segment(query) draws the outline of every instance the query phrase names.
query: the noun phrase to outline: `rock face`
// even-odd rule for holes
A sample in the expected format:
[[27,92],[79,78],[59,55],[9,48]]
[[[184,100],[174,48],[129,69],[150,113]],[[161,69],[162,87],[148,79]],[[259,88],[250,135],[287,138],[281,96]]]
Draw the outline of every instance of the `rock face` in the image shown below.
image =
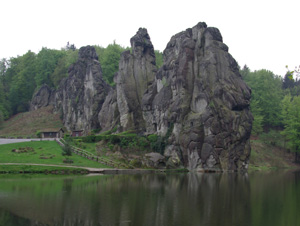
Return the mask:
[[168,130],[172,130],[172,135],[169,139],[169,148],[172,147],[173,151],[181,153],[182,160],[185,166],[191,169],[213,169],[217,170],[222,168],[234,170],[247,167],[250,153],[250,145],[249,140],[252,122],[252,116],[249,109],[251,91],[242,80],[238,70],[238,66],[236,62],[228,52],[228,48],[222,41],[222,37],[218,29],[207,27],[205,23],[200,23],[194,27],[172,37],[164,52],[164,65],[157,73],[155,81],[149,89],[149,93],[144,95],[143,102],[143,115],[147,123],[146,127],[148,133],[166,134]]
[[129,51],[124,52],[121,56],[119,67],[119,71],[115,77],[118,107],[120,114],[120,124],[125,130],[132,129],[139,131],[145,130],[145,123],[142,114],[142,99],[145,92],[147,92],[148,87],[154,80],[156,72],[154,49],[146,29],[140,28],[136,35],[131,38],[132,53]]
[[102,70],[94,47],[90,46],[80,48],[78,61],[71,66],[68,71],[69,76],[61,81],[58,90],[52,90],[46,85],[42,86],[38,92],[33,97],[31,104],[31,110],[50,105],[54,105],[56,112],[60,112],[65,127],[69,130],[83,130],[86,132],[100,127],[98,116],[107,95],[112,88],[105,83],[102,77]]
[[69,77],[61,82],[59,90],[51,92],[44,87],[32,100],[32,110],[48,104],[54,104],[57,110],[62,111],[64,122],[68,129],[84,129],[88,131],[95,128],[101,128],[103,132],[118,126],[118,131],[135,130],[143,135],[156,134],[168,140],[164,155],[168,166],[179,167],[183,165],[191,170],[230,170],[247,169],[250,153],[250,144],[249,140],[252,124],[252,116],[249,110],[251,91],[241,78],[236,61],[228,52],[228,48],[222,41],[222,37],[218,29],[209,27],[204,23],[200,23],[195,26],[173,36],[169,42],[164,52],[164,65],[157,71],[155,64],[154,49],[146,29],[139,29],[135,36],[131,39],[132,52],[127,51],[122,54],[119,64],[119,70],[115,77],[116,88],[112,88],[103,81],[100,65],[93,47],[85,47],[80,50],[78,62],[71,66],[69,70]]
[[108,93],[111,88],[104,81],[102,77],[102,70],[94,47],[90,46],[82,47],[79,51],[79,58],[77,62],[70,67],[68,73],[69,77],[62,81],[55,95],[56,105],[56,109],[62,111],[64,124],[70,130],[80,130],[89,131],[93,129],[97,129],[101,126],[98,120],[98,115]]
[[48,85],[44,84],[33,96],[32,100],[31,101],[30,107],[30,111],[38,109],[42,107],[45,107],[49,105],[53,105],[54,104],[54,100],[53,96],[54,90],[51,89]]

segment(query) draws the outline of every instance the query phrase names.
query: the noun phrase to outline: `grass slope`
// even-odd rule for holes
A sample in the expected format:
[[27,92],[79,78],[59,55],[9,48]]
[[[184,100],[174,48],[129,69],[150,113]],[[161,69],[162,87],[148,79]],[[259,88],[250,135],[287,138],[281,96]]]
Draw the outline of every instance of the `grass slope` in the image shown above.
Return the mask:
[[51,128],[62,128],[63,124],[58,114],[53,114],[53,107],[49,106],[50,107],[46,107],[30,112],[20,113],[14,116],[8,120],[2,123],[0,127],[0,136],[5,137],[36,137],[36,131]]
[[[0,163],[24,163],[47,164],[55,165],[76,166],[98,168],[108,168],[108,166],[86,159],[80,156],[74,155],[74,154],[69,158],[73,160],[73,164],[64,164],[62,160],[66,158],[61,154],[62,150],[60,146],[54,141],[34,141],[30,142],[18,143],[0,145]],[[30,151],[22,153],[16,153],[11,151],[14,149],[26,148],[27,147],[32,147],[34,151]]]
[[265,142],[266,141],[261,139],[257,139],[255,140],[251,140],[251,152],[249,168],[251,170],[258,170],[281,169],[288,169],[299,168],[300,166],[294,163],[294,153],[288,153],[286,149],[281,147],[269,144]]

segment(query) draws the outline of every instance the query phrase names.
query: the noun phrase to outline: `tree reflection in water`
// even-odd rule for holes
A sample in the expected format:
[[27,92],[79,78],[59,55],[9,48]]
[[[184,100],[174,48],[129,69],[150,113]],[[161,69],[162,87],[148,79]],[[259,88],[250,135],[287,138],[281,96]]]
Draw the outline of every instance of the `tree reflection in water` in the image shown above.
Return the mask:
[[297,210],[300,194],[299,183],[300,177],[299,173],[284,173],[274,172],[266,174],[259,173],[247,174],[227,173],[199,174],[195,173],[179,174],[115,175],[54,177],[28,178],[9,176],[0,178],[0,225],[19,225],[14,223],[20,221],[24,225],[144,225],[190,225],[221,225],[225,226],[244,225],[296,225],[295,223],[300,221]]

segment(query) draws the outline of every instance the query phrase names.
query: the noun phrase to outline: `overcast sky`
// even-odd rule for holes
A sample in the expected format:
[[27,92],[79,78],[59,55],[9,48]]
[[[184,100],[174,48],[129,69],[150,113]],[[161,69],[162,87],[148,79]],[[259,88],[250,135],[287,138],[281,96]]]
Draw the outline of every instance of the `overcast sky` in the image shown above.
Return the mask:
[[147,28],[155,49],[163,51],[172,35],[195,25],[199,22],[206,22],[208,26],[218,28],[222,34],[224,43],[229,46],[229,51],[241,67],[246,63],[251,70],[268,69],[279,75],[284,75],[286,71],[285,64],[291,69],[300,64],[300,0],[205,0],[147,0],[79,0],[0,0],[0,19],[1,23],[0,46],[0,58],[9,58],[24,54],[29,50],[36,53],[43,47],[61,49],[67,42],[74,43],[77,48],[87,45],[99,45],[105,47],[114,41],[123,46],[130,46],[130,39],[137,31],[139,27]]

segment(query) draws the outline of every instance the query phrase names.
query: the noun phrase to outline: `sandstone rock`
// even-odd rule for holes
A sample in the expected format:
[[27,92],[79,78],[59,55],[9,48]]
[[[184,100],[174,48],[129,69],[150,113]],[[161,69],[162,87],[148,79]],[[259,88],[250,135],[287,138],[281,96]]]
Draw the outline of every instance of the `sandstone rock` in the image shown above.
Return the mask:
[[152,153],[145,154],[145,158],[142,160],[144,160],[143,165],[148,166],[146,167],[159,168],[165,168],[166,164],[165,162],[165,158],[164,156],[160,154],[155,152],[150,152]]
[[148,86],[153,82],[156,72],[154,49],[146,29],[140,28],[136,34],[131,40],[132,52],[127,51],[122,54],[119,65],[119,71],[116,76],[115,80],[116,86],[118,108],[120,113],[120,123],[124,130],[134,129],[138,131],[142,131],[145,130],[145,125],[142,113],[142,102],[143,94],[148,91]]
[[[177,147],[183,152],[183,164],[191,170],[201,168],[218,170],[222,167],[220,157],[223,152],[228,153],[222,161],[228,162],[224,169],[236,170],[245,166],[249,160],[249,152],[244,150],[249,149],[249,139],[251,130],[252,116],[249,110],[250,97],[251,93],[250,88],[243,82],[239,73],[237,63],[228,52],[228,48],[222,41],[222,37],[218,29],[209,27],[204,23],[199,23],[194,27],[173,36],[164,51],[164,64],[157,74],[155,81],[149,89],[143,100],[143,114],[148,133],[157,133],[164,136],[173,123],[172,135],[169,143]],[[228,133],[226,137],[221,138],[223,133]],[[242,163],[238,164],[241,159]]]
[[32,111],[40,108],[45,107],[49,105],[53,105],[54,103],[54,95],[53,95],[55,91],[51,89],[48,85],[45,84],[41,86],[41,87],[33,96],[30,106],[30,111]]
[[157,153],[148,157],[147,163],[157,168],[159,163],[165,164],[169,167],[186,167],[191,170],[238,170],[247,168],[251,149],[249,141],[253,118],[249,110],[251,91],[242,79],[236,61],[228,52],[228,47],[223,43],[221,34],[217,28],[208,27],[204,22],[197,25],[173,36],[169,42],[164,52],[164,65],[156,71],[154,49],[146,29],[141,28],[131,40],[132,52],[128,51],[122,53],[119,65],[119,70],[115,76],[116,88],[109,87],[103,80],[101,68],[94,48],[89,46],[80,49],[78,61],[69,68],[69,77],[62,81],[58,90],[53,91],[46,87],[42,87],[32,99],[32,110],[52,103],[57,111],[61,111],[65,125],[69,130],[76,129],[83,129],[87,131],[96,128],[105,131],[117,127],[118,131],[135,130],[143,135],[156,134],[163,137],[167,135],[166,141],[167,145],[164,155],[159,157]]

